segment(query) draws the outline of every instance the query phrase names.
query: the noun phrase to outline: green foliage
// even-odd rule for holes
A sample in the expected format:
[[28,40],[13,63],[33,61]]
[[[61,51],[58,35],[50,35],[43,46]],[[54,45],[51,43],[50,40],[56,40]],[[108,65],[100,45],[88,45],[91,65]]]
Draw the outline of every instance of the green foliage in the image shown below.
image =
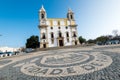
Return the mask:
[[26,48],[39,48],[39,37],[37,36],[33,36],[35,35],[31,36],[31,37],[27,39]]
[[101,36],[97,38],[96,37],[96,42],[103,42],[103,43],[107,41],[108,40],[110,39],[106,36]]
[[96,43],[96,40],[95,40],[90,39],[86,42],[90,44],[92,43]]
[[86,42],[86,38],[85,40],[81,35],[79,38],[79,41],[81,44]]
[[86,42],[91,43],[96,43],[100,42],[101,43],[105,43],[108,39],[109,41],[109,37],[105,36],[99,36],[101,37],[97,37],[97,38],[93,40],[94,39],[90,39]]

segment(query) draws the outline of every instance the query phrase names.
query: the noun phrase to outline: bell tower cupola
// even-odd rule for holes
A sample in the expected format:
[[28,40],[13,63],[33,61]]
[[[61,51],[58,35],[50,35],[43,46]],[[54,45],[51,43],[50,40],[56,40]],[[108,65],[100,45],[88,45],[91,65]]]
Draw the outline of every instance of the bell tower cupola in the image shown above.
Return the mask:
[[68,20],[74,20],[74,15],[73,11],[69,8],[68,10],[67,17]]
[[46,9],[45,11],[43,4],[41,8],[39,11],[39,20],[46,20],[47,18]]

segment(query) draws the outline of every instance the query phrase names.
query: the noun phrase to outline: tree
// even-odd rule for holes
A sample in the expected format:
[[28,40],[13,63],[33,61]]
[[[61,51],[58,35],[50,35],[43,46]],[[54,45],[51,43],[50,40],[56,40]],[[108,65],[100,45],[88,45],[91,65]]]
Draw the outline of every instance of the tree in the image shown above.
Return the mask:
[[31,36],[31,37],[27,39],[26,48],[39,48],[40,44],[39,46],[39,37],[37,36],[33,36],[35,35]]
[[101,36],[96,38],[96,42],[105,43],[108,39],[109,41],[109,37],[105,36]]
[[86,42],[90,44],[92,43],[95,43],[97,41],[90,39]]
[[113,30],[112,32],[116,38],[117,35],[118,37],[118,30]]
[[81,44],[86,42],[86,38],[85,40],[81,35],[79,38],[79,41]]

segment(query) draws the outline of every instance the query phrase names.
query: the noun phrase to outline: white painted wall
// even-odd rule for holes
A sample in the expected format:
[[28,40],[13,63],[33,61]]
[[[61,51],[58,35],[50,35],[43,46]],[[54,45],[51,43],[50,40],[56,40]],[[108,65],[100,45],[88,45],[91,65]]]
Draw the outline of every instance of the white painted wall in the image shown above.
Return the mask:
[[0,51],[4,52],[8,51],[6,52],[12,52],[20,50],[18,49],[20,48],[16,48],[4,47],[0,47]]
[[[69,25],[67,30],[65,25],[64,27],[65,24],[64,21],[60,21],[60,25],[63,25],[59,27],[61,28],[59,30],[58,26],[55,25],[57,25],[57,21],[53,21],[53,25],[54,25],[52,30],[50,25],[49,27],[48,25],[47,29],[48,33],[48,37],[49,47],[54,47],[58,46],[57,42],[58,32],[61,31],[62,33],[63,38],[64,36],[64,44],[65,46],[72,45],[72,37],[70,28]],[[54,34],[54,43],[52,45],[51,36],[51,32],[55,33]],[[69,32],[69,42],[67,42],[66,33],[67,32]]]
[[[50,22],[48,21],[46,21],[47,25],[48,25],[47,30],[44,28],[41,29],[41,33],[45,33],[46,33],[46,34],[48,41],[49,45],[48,43],[48,47],[57,47],[58,46],[57,37],[59,36],[58,33],[60,30],[62,32],[62,36],[64,37],[64,46],[72,45],[72,42],[73,38],[72,40],[73,31],[76,31],[76,29],[74,28],[71,29],[71,27],[69,25],[67,29],[66,28],[64,20],[61,20],[60,22],[60,29],[58,28],[59,26],[56,25],[58,25],[58,21],[57,20],[53,20],[53,26],[50,26]],[[52,43],[51,39],[51,35],[52,31],[54,34],[54,43]],[[66,33],[67,32],[69,32],[69,42],[67,42]],[[42,39],[41,42],[45,42],[43,41],[47,42],[47,40]],[[71,22],[67,21],[67,24],[70,25],[70,23]],[[50,28],[53,27],[53,29]],[[42,35],[43,34],[41,34],[41,35]]]

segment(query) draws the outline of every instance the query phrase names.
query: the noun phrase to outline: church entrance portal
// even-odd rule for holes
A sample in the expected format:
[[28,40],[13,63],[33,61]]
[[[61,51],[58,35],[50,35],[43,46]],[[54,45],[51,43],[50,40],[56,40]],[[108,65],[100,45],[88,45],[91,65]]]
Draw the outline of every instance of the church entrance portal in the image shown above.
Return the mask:
[[77,41],[75,41],[75,45],[77,45]]
[[43,44],[43,48],[46,48],[46,44]]
[[63,40],[59,40],[59,46],[64,46]]

